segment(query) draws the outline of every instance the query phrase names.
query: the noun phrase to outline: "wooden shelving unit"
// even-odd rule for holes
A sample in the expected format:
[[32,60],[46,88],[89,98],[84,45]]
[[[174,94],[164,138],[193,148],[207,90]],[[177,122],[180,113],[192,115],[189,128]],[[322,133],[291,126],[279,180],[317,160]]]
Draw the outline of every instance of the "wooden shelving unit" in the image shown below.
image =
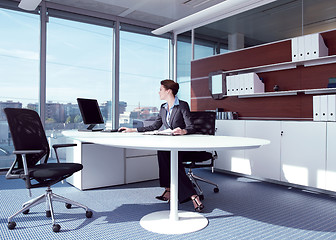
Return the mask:
[[309,94],[327,94],[336,93],[336,88],[322,88],[320,89],[305,89],[299,90],[285,91],[271,92],[259,93],[251,94],[237,95],[238,98],[244,98],[263,97],[267,97],[286,96],[297,95],[298,93]]
[[277,71],[282,70],[293,69],[297,67],[298,66],[302,66],[307,67],[320,65],[327,64],[336,63],[336,56],[335,55],[331,56],[321,57],[317,59],[313,59],[302,61],[292,62],[288,62],[273,64],[254,67],[249,68],[245,68],[227,71],[222,72],[227,75],[234,74],[239,74],[252,72],[256,73],[265,72]]

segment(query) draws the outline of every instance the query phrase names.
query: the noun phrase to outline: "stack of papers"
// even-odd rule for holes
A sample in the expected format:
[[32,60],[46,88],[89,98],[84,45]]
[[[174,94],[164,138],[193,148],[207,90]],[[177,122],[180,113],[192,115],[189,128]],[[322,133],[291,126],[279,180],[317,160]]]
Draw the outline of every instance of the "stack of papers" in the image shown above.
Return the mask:
[[171,129],[166,129],[161,131],[157,130],[153,131],[149,131],[142,133],[145,135],[166,135],[170,136],[174,135],[172,131],[174,130]]

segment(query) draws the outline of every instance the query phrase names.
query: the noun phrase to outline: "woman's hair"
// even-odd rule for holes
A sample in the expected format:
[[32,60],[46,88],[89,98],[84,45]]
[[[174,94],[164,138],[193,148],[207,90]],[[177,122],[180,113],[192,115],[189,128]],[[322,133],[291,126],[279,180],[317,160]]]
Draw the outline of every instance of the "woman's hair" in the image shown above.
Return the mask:
[[162,80],[161,83],[162,86],[167,90],[171,89],[172,90],[172,94],[175,96],[177,93],[179,89],[179,84],[173,81],[173,80],[165,79],[167,80]]

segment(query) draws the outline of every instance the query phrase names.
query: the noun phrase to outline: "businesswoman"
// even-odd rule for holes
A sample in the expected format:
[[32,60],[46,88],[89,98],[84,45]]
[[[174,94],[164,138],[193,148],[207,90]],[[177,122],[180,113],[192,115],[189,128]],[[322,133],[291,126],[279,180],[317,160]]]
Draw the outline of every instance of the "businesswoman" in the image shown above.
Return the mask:
[[[155,121],[152,125],[145,127],[131,128],[121,127],[120,129],[126,132],[141,132],[157,130],[163,126],[164,129],[172,129],[173,134],[178,135],[182,135],[189,134],[194,132],[193,125],[190,119],[190,111],[188,103],[177,98],[176,95],[179,89],[179,84],[171,80],[162,80],[159,93],[160,99],[166,101],[166,103],[162,104],[158,115]],[[179,157],[178,168],[178,182],[179,186],[178,191],[178,198],[180,203],[186,202],[192,200],[195,210],[196,211],[201,212],[204,207],[199,198],[190,180],[186,174],[183,164],[183,157],[187,152],[180,151],[178,157]],[[160,180],[160,186],[166,188],[161,196],[157,196],[156,198],[163,201],[169,201],[170,197],[170,151],[158,151],[159,176]]]

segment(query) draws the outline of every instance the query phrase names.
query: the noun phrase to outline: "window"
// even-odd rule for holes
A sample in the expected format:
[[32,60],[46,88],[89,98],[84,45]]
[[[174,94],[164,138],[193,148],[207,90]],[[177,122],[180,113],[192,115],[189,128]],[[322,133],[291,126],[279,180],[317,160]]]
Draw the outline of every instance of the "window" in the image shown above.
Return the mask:
[[[113,32],[113,28],[104,27],[100,26],[50,17],[47,27],[47,53],[46,108],[45,124],[46,134],[53,143],[57,142],[61,135],[60,131],[64,129],[84,128],[76,99],[79,97],[97,99],[101,109],[105,122],[111,122],[112,80]],[[64,139],[59,140],[64,142]]]
[[[14,157],[11,153],[14,148],[11,140],[7,122],[3,109],[7,107],[22,108],[32,108],[31,102],[37,107],[39,90],[39,16],[37,15],[13,11],[4,9],[0,9],[0,66],[1,64],[0,73],[1,84],[0,93],[0,168],[9,168],[12,163]],[[37,110],[35,107],[32,109]]]
[[119,105],[119,126],[137,127],[149,124],[150,120],[154,118],[158,114],[159,108],[162,103],[159,98],[158,94],[161,80],[169,78],[169,47],[170,41],[163,38],[150,36],[143,34],[125,31],[120,31],[120,60]]
[[50,18],[48,26],[47,53],[47,83],[46,124],[46,130],[59,129],[63,129],[66,124],[68,128],[77,128],[81,120],[76,100],[79,97],[97,99],[101,107],[105,122],[111,119],[111,113],[110,109],[112,96],[112,65],[113,29],[55,18]]

